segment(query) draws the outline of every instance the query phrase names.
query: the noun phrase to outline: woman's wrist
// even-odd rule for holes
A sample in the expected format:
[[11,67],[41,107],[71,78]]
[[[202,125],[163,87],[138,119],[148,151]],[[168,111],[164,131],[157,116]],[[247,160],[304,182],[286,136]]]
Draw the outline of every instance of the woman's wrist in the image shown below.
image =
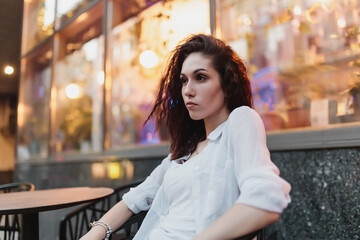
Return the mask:
[[93,226],[90,231],[82,238],[79,240],[86,239],[91,239],[91,240],[95,239],[102,240],[104,239],[106,235],[106,231],[100,226]]
[[98,230],[96,231],[102,234],[100,235],[103,235],[105,239],[106,234],[106,230],[101,226],[100,225],[96,225],[92,227],[93,229]]
[[99,227],[99,226],[103,228],[105,231],[105,238],[103,239],[108,240],[109,240],[110,236],[112,232],[111,226],[108,224],[102,221],[95,221],[91,223],[90,222],[91,227]]

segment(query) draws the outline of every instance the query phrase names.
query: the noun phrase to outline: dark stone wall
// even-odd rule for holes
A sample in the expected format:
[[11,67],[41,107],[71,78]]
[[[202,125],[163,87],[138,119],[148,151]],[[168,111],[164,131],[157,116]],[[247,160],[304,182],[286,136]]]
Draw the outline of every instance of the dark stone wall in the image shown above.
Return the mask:
[[[308,240],[312,239],[321,240],[353,240],[360,239],[360,148],[344,148],[342,149],[332,149],[297,151],[272,152],[271,156],[274,163],[279,167],[282,177],[292,185],[291,195],[292,201],[282,214],[280,220],[267,228],[267,240]],[[98,179],[92,178],[91,167],[94,162],[78,162],[76,163],[48,164],[27,166],[23,165],[16,168],[16,176],[18,180],[33,182],[38,189],[58,187],[85,186],[105,186],[114,187],[126,183],[129,179],[125,174],[123,178],[114,180],[107,177]],[[71,209],[63,209],[59,210],[40,213],[41,239],[55,239],[58,234],[58,227],[61,217],[68,213]],[[161,159],[136,159],[131,160],[134,170],[132,179],[144,178],[160,163]],[[110,163],[106,159],[101,163],[106,166]],[[128,161],[120,159],[115,162]]]
[[292,202],[283,213],[279,221],[267,229],[267,239],[270,240],[284,239],[288,240],[297,239],[302,240],[313,239],[350,240],[360,239],[360,149],[354,148],[346,149],[333,149],[300,151],[278,152],[271,152],[272,161],[280,168],[281,176],[289,182],[292,186],[291,194]]
[[[37,190],[44,189],[66,187],[76,187],[85,186],[96,187],[98,186],[115,188],[132,181],[143,178],[149,175],[154,168],[161,162],[161,158],[145,159],[110,159],[112,160],[106,159],[99,161],[81,161],[57,163],[31,164],[33,165],[24,164],[16,166],[15,180],[32,182],[35,186]],[[119,178],[113,179],[109,176],[110,167],[112,163],[118,163],[118,170],[120,174]],[[102,169],[100,170],[105,172],[103,177],[95,177],[93,170],[95,164],[100,165]]]

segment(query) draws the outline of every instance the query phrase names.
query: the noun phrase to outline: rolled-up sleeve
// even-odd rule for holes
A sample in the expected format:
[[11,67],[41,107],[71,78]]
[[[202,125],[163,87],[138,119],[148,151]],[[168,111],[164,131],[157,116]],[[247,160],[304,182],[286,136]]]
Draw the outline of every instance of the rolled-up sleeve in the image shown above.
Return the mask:
[[141,211],[145,211],[149,209],[151,205],[153,200],[155,197],[158,190],[162,183],[165,174],[169,166],[170,162],[170,153],[161,163],[160,165],[155,168],[149,176],[145,179],[143,183],[134,188],[131,188],[130,191],[124,194],[122,199],[131,211],[135,213],[139,213]]
[[234,111],[230,117],[230,129],[232,129],[231,142],[231,151],[233,155],[235,176],[240,190],[240,196],[236,202],[266,210],[281,213],[287,206],[290,201],[289,193],[291,188],[290,184],[280,177],[278,168],[274,165],[270,159],[270,154],[266,144],[266,136],[264,127],[261,118],[253,109],[247,108],[242,108]]

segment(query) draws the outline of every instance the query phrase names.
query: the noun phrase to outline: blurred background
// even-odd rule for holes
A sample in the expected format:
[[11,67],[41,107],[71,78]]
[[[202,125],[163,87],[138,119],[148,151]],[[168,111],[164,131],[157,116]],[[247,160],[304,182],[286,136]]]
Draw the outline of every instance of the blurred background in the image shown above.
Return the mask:
[[[246,63],[252,86],[255,109],[263,119],[272,160],[279,166],[282,176],[292,184],[292,202],[279,221],[268,230],[268,239],[359,239],[360,153],[360,0],[355,0],[85,0],[0,0],[0,183],[28,181],[35,184],[36,189],[77,186],[105,186],[114,187],[147,176],[169,151],[168,132],[161,127],[157,132],[153,121],[144,124],[153,104],[163,64],[168,54],[183,38],[194,33],[212,34],[228,43]],[[46,225],[52,218],[55,223],[62,213],[44,213],[41,224]],[[57,234],[57,230],[50,223],[48,229]],[[45,240],[48,233],[41,234]]]
[[1,158],[0,163],[0,184],[12,182],[14,176],[15,154],[15,146],[16,126],[18,94],[20,75],[21,32],[22,20],[23,1],[19,0],[10,1],[0,0],[0,154]]

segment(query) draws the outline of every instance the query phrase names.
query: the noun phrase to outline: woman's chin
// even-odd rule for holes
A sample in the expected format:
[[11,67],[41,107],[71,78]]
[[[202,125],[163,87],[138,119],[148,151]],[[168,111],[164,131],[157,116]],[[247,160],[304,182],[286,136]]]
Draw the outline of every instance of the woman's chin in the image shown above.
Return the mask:
[[190,118],[195,121],[198,120],[202,120],[203,119],[202,116],[201,116],[198,114],[192,113],[194,114],[189,113]]

